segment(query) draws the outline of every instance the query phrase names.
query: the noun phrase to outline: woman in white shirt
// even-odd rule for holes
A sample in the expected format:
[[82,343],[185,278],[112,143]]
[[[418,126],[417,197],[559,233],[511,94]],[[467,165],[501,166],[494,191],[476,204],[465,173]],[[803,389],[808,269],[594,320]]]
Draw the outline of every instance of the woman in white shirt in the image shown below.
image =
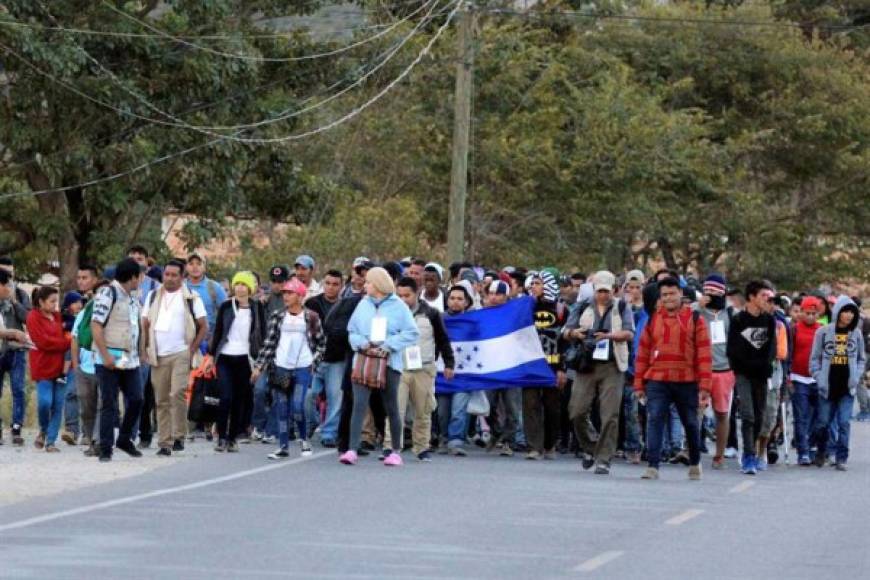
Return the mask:
[[293,278],[283,285],[282,295],[285,308],[274,313],[268,320],[266,340],[255,364],[251,381],[255,382],[262,372],[268,372],[268,381],[273,393],[279,424],[279,449],[268,456],[272,461],[289,457],[289,427],[292,420],[295,424],[300,441],[302,457],[313,454],[308,439],[309,435],[304,402],[312,378],[312,367],[322,341],[321,323],[317,314],[302,305],[308,289],[297,279]]
[[239,435],[246,436],[253,407],[252,364],[259,354],[265,338],[266,321],[263,304],[252,299],[257,287],[255,276],[249,272],[239,272],[232,279],[233,297],[221,304],[216,315],[216,321],[208,352],[216,361],[218,382],[221,392],[217,423],[218,441],[214,450],[218,452],[235,452],[239,450],[236,440]]

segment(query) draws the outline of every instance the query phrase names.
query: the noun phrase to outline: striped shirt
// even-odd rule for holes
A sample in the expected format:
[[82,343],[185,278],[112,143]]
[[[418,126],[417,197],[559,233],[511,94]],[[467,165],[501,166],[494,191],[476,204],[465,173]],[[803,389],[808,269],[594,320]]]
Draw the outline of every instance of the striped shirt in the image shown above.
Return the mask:
[[702,317],[694,315],[688,306],[684,306],[676,313],[670,313],[661,308],[655,313],[642,332],[635,363],[635,390],[643,392],[645,381],[698,383],[700,390],[711,391],[712,366],[711,343],[705,321]]

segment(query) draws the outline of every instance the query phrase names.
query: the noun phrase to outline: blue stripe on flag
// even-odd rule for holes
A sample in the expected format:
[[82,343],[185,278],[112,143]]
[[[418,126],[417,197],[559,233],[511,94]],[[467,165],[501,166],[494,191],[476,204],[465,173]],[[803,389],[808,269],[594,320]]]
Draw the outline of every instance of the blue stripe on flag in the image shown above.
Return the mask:
[[447,381],[440,372],[436,379],[436,394],[443,394],[481,390],[486,390],[515,387],[554,387],[556,382],[556,377],[544,358],[526,363],[501,371],[484,374],[456,374],[453,380]]
[[457,342],[477,341],[495,338],[512,333],[520,329],[534,324],[534,308],[535,302],[533,298],[527,296],[514,299],[501,306],[472,311],[453,316],[445,316],[445,321],[450,339]]

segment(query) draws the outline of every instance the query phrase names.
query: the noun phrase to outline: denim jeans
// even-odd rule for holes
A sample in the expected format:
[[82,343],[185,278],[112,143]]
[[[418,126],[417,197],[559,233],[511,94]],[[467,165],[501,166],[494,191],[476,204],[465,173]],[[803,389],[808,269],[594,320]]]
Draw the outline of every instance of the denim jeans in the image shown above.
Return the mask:
[[119,414],[118,392],[124,393],[125,407],[117,441],[119,445],[130,444],[134,431],[134,427],[139,417],[143,400],[143,392],[140,369],[110,370],[101,365],[96,365],[100,394],[100,413],[99,426],[100,450],[102,456],[111,456],[115,441],[114,433],[115,417]]
[[72,433],[77,439],[80,432],[79,421],[79,404],[76,383],[76,375],[71,366],[66,376],[66,390],[64,410],[64,429]]
[[696,383],[684,383],[649,381],[646,386],[648,422],[647,429],[647,453],[650,467],[658,468],[661,458],[662,440],[667,421],[670,415],[669,409],[673,403],[685,431],[689,453],[690,465],[696,465],[700,463],[700,433],[698,421],[698,387]]
[[[829,443],[838,463],[847,463],[849,452],[850,422],[855,398],[847,394],[834,402],[819,396],[819,410],[815,427],[818,449],[817,453],[824,456],[828,450]],[[837,436],[835,440],[830,441],[830,428],[836,429]]]
[[306,403],[309,425],[313,426],[319,424],[320,416],[315,407],[315,401],[318,395],[325,392],[327,405],[326,416],[321,426],[321,441],[337,441],[338,427],[340,417],[342,398],[342,384],[345,368],[345,361],[338,362],[321,362],[313,376],[311,387],[308,393]]
[[491,410],[489,417],[489,422],[492,435],[496,441],[513,445],[517,443],[516,434],[520,425],[520,418],[522,414],[522,388],[505,388],[503,389],[493,389],[486,392],[490,402]]
[[814,427],[819,408],[819,397],[816,383],[809,384],[793,381],[793,392],[791,396],[794,416],[794,428],[797,451],[799,456],[809,455],[810,445],[810,435]]
[[151,421],[154,414],[155,406],[153,387],[149,384],[150,378],[150,365],[146,364],[141,364],[138,370],[140,377],[142,396],[142,402],[139,414],[136,416],[132,431],[132,438],[135,439],[138,432],[140,441],[150,443],[153,437],[153,433],[156,429],[156,421]]
[[63,412],[67,386],[63,382],[56,380],[40,380],[36,383],[38,403],[38,412],[40,431],[46,434],[45,445],[54,445],[59,434]]
[[12,425],[23,426],[25,418],[25,385],[26,351],[22,350],[7,350],[0,358],[0,397],[2,397],[4,381],[5,376],[8,374],[10,379],[10,385],[13,398],[12,407]]
[[625,432],[624,437],[623,450],[628,453],[635,452],[640,452],[642,448],[638,418],[638,407],[632,384],[626,384],[623,388],[622,411]]
[[251,421],[252,426],[257,429],[260,433],[264,433],[269,436],[278,436],[278,425],[277,409],[275,404],[267,405],[266,401],[269,388],[268,381],[268,373],[262,373],[254,385],[254,394],[253,409]]
[[304,440],[307,438],[307,425],[305,409],[306,394],[311,382],[311,372],[309,368],[303,368],[292,370],[278,368],[274,372],[288,374],[294,377],[293,387],[289,394],[278,388],[273,388],[274,405],[278,419],[278,435],[280,446],[286,449],[289,445],[289,431],[291,422],[295,423],[299,437]]
[[467,407],[470,396],[470,392],[458,392],[451,394],[441,394],[436,396],[438,404],[437,412],[440,440],[441,445],[447,441],[448,447],[461,447],[465,445],[468,426],[468,418]]

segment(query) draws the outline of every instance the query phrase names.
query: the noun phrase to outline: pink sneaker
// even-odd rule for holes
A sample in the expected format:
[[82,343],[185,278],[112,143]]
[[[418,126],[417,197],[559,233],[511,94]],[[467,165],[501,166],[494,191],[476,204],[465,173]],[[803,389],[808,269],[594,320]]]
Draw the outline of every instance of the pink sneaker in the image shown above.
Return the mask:
[[403,462],[399,453],[394,452],[384,459],[383,464],[386,466],[402,466]]
[[348,450],[348,451],[341,455],[339,459],[340,463],[347,465],[354,465],[357,463],[358,457],[356,452],[352,450]]

